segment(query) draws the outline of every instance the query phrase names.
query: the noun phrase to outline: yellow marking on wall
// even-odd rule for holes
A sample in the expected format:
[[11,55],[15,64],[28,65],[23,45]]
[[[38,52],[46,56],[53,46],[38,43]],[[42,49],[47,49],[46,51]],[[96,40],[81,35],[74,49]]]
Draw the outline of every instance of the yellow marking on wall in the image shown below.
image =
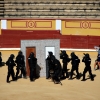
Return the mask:
[[52,22],[50,21],[44,21],[46,22],[41,21],[37,21],[36,23],[37,27],[45,27],[49,28],[52,27]]
[[26,22],[24,21],[12,21],[11,27],[13,28],[16,27],[14,28],[20,27],[18,28],[22,27],[24,28],[25,26],[26,28]]
[[7,29],[10,29],[15,30],[17,29],[20,30],[18,29],[23,30],[55,30],[56,28],[56,21],[54,20],[8,20],[7,23]]
[[[100,28],[100,21],[97,22],[97,21],[92,22],[91,20],[91,27],[94,28]],[[95,23],[96,23],[96,24],[95,25]]]
[[79,25],[80,22],[76,21],[76,22],[71,21],[73,22],[69,21],[71,22],[68,21],[66,22],[65,23],[65,27],[80,27],[80,23]]
[[73,20],[71,21],[62,21],[62,30],[61,31],[62,35],[89,35],[96,36],[100,36],[100,21],[87,21],[89,20],[85,21],[84,20],[82,21]]

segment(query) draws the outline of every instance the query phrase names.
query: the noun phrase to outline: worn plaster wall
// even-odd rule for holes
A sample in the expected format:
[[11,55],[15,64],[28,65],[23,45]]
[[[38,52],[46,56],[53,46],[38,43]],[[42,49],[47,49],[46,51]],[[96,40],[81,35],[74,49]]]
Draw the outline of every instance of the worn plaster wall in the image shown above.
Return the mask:
[[59,61],[60,57],[59,59],[60,47],[60,40],[58,39],[47,39],[43,40],[21,40],[21,49],[25,57],[25,62],[26,60],[26,47],[36,47],[36,55],[38,67],[39,65],[41,69],[40,72],[40,77],[45,77],[46,75],[46,65],[45,58],[46,60],[45,56],[46,52],[45,54],[45,47],[50,47],[48,46],[53,47],[55,47],[55,56]]

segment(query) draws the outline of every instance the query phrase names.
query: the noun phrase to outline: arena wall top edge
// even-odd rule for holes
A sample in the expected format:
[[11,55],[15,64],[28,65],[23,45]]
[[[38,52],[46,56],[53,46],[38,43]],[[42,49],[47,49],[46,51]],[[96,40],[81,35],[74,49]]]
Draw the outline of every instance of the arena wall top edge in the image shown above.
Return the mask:
[[0,20],[100,20],[100,18],[0,18]]
[[[79,49],[67,48],[60,48],[60,50],[73,51],[83,51],[92,52],[96,52],[96,50],[94,49]],[[14,51],[18,50],[18,51],[22,49],[20,48],[0,48],[1,51],[9,51],[16,50]]]

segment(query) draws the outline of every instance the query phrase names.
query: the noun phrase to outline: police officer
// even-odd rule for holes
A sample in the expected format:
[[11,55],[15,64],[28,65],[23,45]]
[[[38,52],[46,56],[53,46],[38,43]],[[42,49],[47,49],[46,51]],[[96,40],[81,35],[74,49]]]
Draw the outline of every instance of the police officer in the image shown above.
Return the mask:
[[34,81],[35,77],[36,77],[35,72],[36,74],[36,70],[37,58],[34,57],[34,53],[32,52],[31,52],[28,58],[28,62],[30,69],[30,81]]
[[79,60],[78,55],[77,57],[73,51],[71,54],[71,60],[70,58],[72,66],[71,73],[71,75],[69,79],[72,79],[73,73],[75,69],[77,74],[76,77],[78,80],[79,78],[79,73],[78,69],[80,61],[80,58]]
[[61,83],[60,80],[62,73],[62,68],[59,60],[56,59],[55,56],[52,56],[51,59],[54,69],[54,73],[52,77],[52,78],[54,82],[54,83],[59,84],[57,83]]
[[91,59],[88,53],[87,54],[83,54],[85,55],[82,60],[82,62],[86,63],[85,64],[85,67],[83,73],[83,79],[80,81],[85,81],[85,75],[87,71],[89,72],[91,80],[93,81],[94,79],[94,77],[93,77],[90,64],[91,64]]
[[54,57],[53,52],[52,53],[51,51],[47,53],[49,54],[47,58],[46,58],[48,66],[46,66],[47,68],[46,67],[47,71],[46,73],[47,73],[46,79],[49,79],[50,77],[50,71],[53,71],[54,70],[54,66],[51,60],[52,60],[52,57]]
[[22,77],[22,74],[24,78],[26,78],[26,74],[25,67],[24,54],[23,56],[22,51],[19,51],[15,61],[17,65],[16,71],[17,69],[16,74],[16,81],[18,79],[18,75],[21,70],[21,74],[20,77]]
[[15,75],[13,67],[16,65],[13,59],[14,59],[15,55],[14,57],[14,53],[13,55],[12,53],[6,62],[7,67],[8,65],[8,71],[7,78],[6,82],[9,83],[10,81],[9,82],[10,74],[12,76],[12,80],[15,80]]
[[2,53],[0,51],[0,66],[4,66],[5,64],[5,62],[2,62]]
[[[67,66],[70,61],[70,59],[67,54],[65,50],[61,51],[60,55],[60,59],[62,59],[63,67],[63,77],[69,78],[67,77],[69,77],[67,69]],[[66,77],[65,75],[66,73]]]

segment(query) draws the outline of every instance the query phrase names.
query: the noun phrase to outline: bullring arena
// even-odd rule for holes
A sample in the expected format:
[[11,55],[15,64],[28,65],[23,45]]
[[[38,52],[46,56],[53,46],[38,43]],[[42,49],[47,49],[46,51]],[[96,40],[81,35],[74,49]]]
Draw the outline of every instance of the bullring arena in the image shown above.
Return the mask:
[[[72,99],[79,100],[99,100],[100,98],[99,92],[100,86],[100,71],[98,70],[94,71],[94,61],[96,58],[96,52],[87,52],[91,55],[90,56],[92,59],[91,68],[92,66],[92,73],[97,76],[95,76],[94,81],[92,81],[89,79],[87,79],[89,74],[87,72],[86,77],[87,80],[85,82],[81,81],[82,77],[80,80],[75,79],[71,80],[66,79],[61,81],[63,85],[62,86],[59,84],[55,84],[50,80],[52,79],[47,80],[45,77],[41,77],[41,78],[35,80],[35,82],[30,82],[29,78],[25,79],[20,79],[17,81],[12,81],[10,84],[6,83],[7,70],[7,66],[4,66],[0,68],[0,96],[1,100],[15,100],[13,99],[20,100],[24,100],[22,99],[29,100],[52,100],[50,99],[57,100],[67,100],[65,99],[74,100]],[[9,54],[13,53],[13,54],[17,55],[18,51],[2,51],[3,59],[3,61],[6,61],[8,58]],[[81,62],[79,66],[79,72],[81,72],[82,74],[84,67],[84,63]],[[80,57],[78,58],[82,59],[83,53],[84,52],[74,52]],[[71,66],[69,62],[68,67],[68,69],[71,69]],[[70,54],[70,52],[67,53]],[[74,75],[73,77],[75,77]],[[69,71],[70,73],[70,70]]]
[[[7,65],[0,67],[0,100],[100,100],[100,70],[94,70],[94,64],[97,57],[97,52],[94,48],[94,46],[96,46],[100,45],[100,0],[75,0],[77,1],[71,0],[49,0],[51,1],[43,0],[36,0],[38,1],[32,0],[1,0],[0,3],[0,27],[1,25],[0,32],[0,52],[2,52],[2,59],[5,63],[10,55],[10,54],[14,54],[16,58],[19,50],[23,50],[24,52],[24,56],[27,57],[27,51],[28,49],[28,53],[33,50],[38,58],[38,63],[43,70],[41,76],[33,82],[30,82],[29,77],[26,78],[28,79],[21,78],[16,81],[11,81],[10,83],[6,83],[7,71]],[[36,40],[37,41],[56,40],[56,39],[60,41],[59,46],[59,50],[54,46],[54,42],[48,45],[46,44],[47,47],[53,46],[55,50],[55,54],[59,52],[60,54],[60,50],[66,50],[66,51],[70,58],[70,53],[73,52],[80,58],[79,71],[82,74],[83,71],[85,66],[83,62],[82,63],[83,53],[89,53],[92,61],[91,64],[92,72],[94,76],[94,81],[89,80],[89,73],[86,74],[86,81],[81,81],[82,77],[78,80],[73,76],[74,80],[68,80],[68,78],[61,80],[62,85],[58,84],[54,84],[51,79],[46,79],[44,69],[45,71],[45,68],[41,62],[45,56],[43,51],[42,51],[43,53],[40,52],[41,56],[37,54],[38,49],[42,50],[44,49],[38,48],[41,47],[45,47],[45,45],[42,46],[42,43],[36,43],[39,46],[36,45],[35,47],[35,43],[35,42],[28,45],[24,51],[22,47],[26,44],[21,44],[25,39],[26,43],[28,41],[32,41]],[[71,68],[71,64],[69,61],[68,68],[68,72],[70,72]],[[16,72],[16,67],[14,67],[14,71]],[[61,58],[60,60],[61,64],[62,64]],[[27,60],[24,61],[27,62]],[[33,46],[31,45],[34,44]],[[57,55],[56,56],[59,58]],[[27,63],[26,66],[27,68]]]

